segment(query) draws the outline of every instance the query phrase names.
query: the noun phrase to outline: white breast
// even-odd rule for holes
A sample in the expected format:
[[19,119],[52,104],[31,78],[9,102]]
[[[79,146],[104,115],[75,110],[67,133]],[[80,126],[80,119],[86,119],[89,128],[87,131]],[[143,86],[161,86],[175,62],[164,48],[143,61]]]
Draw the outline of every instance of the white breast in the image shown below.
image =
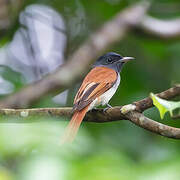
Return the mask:
[[103,94],[98,98],[97,98],[91,103],[89,108],[87,109],[90,110],[97,106],[101,105],[105,106],[104,105],[108,104],[109,101],[115,93],[120,83],[120,76],[118,73],[118,77],[116,82],[113,86],[112,88],[111,88]]

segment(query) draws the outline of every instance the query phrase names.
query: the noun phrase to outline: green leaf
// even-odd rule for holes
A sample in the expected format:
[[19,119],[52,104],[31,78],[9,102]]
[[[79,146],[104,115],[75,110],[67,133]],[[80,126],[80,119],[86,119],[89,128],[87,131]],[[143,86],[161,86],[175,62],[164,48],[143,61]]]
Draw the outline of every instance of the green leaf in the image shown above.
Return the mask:
[[163,119],[165,114],[165,113],[169,111],[171,116],[173,116],[173,111],[178,108],[180,108],[180,102],[178,102],[168,101],[158,97],[152,93],[150,95],[151,99],[152,97],[153,103],[157,108],[159,110],[161,119]]

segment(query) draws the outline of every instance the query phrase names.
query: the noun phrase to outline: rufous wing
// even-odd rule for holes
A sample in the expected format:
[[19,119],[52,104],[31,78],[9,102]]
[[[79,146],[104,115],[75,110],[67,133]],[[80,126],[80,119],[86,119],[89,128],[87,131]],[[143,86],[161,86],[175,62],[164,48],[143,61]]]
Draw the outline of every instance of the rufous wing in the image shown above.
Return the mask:
[[76,111],[83,109],[85,107],[95,100],[96,98],[100,96],[112,87],[116,82],[118,76],[116,72],[112,69],[105,67],[95,67],[88,73],[84,80],[75,97],[74,102],[74,106],[73,110]]

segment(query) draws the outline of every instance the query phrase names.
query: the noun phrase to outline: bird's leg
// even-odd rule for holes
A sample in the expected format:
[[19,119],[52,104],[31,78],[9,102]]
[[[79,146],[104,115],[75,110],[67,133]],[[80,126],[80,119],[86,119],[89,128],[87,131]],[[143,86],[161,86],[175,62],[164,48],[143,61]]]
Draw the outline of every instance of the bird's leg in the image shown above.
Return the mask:
[[105,107],[103,111],[106,112],[109,108],[113,108],[112,107],[111,105],[107,103],[106,105],[107,105],[106,109]]
[[107,102],[107,107],[110,108],[114,108],[109,104]]

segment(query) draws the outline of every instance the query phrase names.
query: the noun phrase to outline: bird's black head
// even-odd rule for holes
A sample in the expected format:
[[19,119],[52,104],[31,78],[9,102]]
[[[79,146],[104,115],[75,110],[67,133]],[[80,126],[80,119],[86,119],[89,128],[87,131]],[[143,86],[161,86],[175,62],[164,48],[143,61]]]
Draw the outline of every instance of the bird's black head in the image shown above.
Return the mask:
[[94,67],[99,66],[103,66],[114,69],[115,70],[118,72],[120,72],[123,66],[123,64],[135,58],[131,57],[124,57],[118,54],[113,52],[110,52],[106,54],[98,58],[99,59],[95,62]]

